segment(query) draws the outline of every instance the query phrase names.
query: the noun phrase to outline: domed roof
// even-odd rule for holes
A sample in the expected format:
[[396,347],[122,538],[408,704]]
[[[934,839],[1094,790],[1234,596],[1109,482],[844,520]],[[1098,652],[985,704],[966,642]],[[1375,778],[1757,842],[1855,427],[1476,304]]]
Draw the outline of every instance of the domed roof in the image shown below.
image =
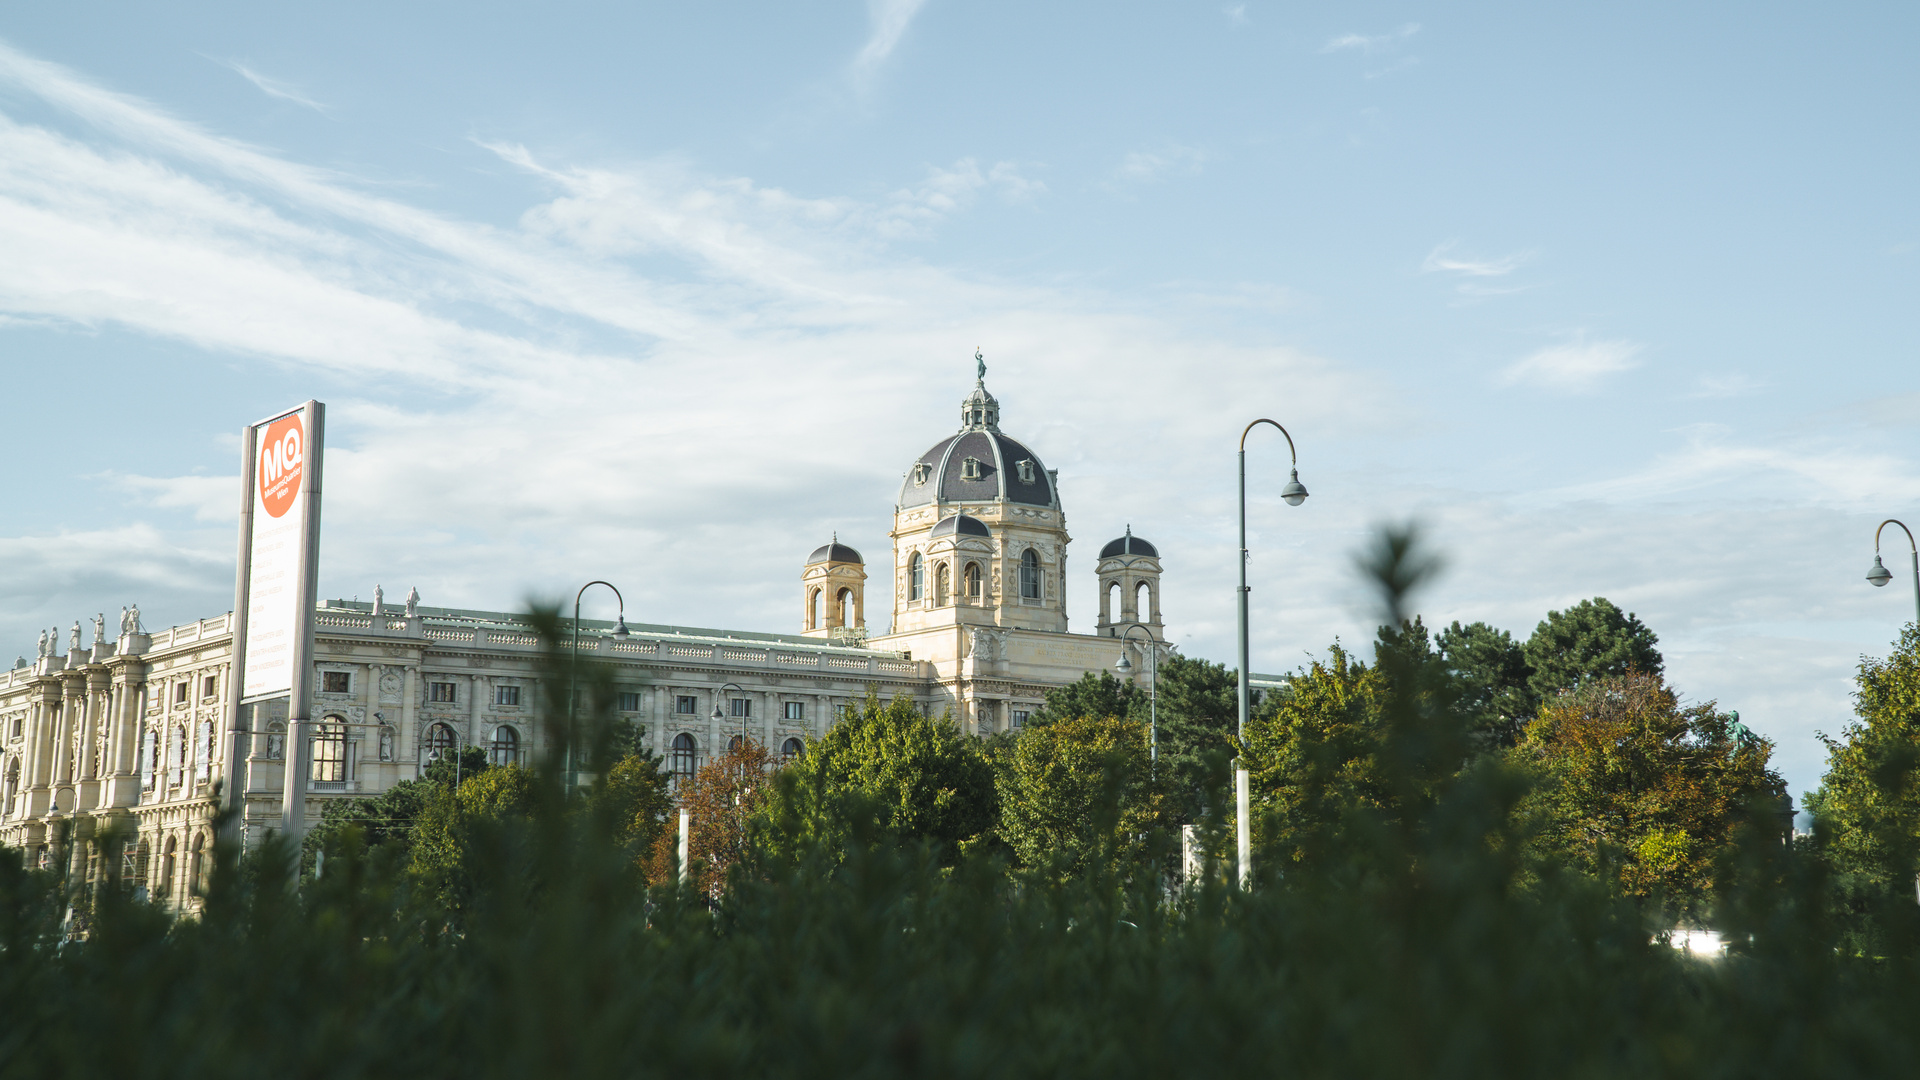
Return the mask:
[[839,542],[836,535],[830,543],[817,548],[809,557],[805,565],[812,565],[825,562],[849,562],[864,565],[864,560],[858,551]]
[[1154,545],[1142,539],[1131,535],[1130,524],[1124,536],[1111,541],[1102,548],[1098,557],[1103,558],[1128,554],[1158,558],[1158,552]]
[[938,522],[929,533],[932,538],[967,535],[983,537],[991,537],[991,532],[982,521],[964,513],[960,513],[945,518]]
[[940,441],[916,459],[905,476],[898,501],[901,508],[943,501],[980,502],[1001,499],[1016,503],[1059,508],[1058,496],[1049,472],[1030,449],[998,430],[998,403],[984,388],[983,375],[970,395],[962,401],[962,430]]

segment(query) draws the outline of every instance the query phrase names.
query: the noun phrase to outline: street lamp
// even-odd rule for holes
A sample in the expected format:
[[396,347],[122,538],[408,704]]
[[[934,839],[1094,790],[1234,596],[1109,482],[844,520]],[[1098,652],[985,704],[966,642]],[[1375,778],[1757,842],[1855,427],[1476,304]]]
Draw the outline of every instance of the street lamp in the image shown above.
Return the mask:
[[625,640],[631,635],[624,621],[624,600],[616,586],[602,580],[594,580],[585,584],[577,591],[573,622],[573,640],[569,666],[568,729],[566,787],[569,793],[577,785],[575,747],[577,740],[577,675],[580,640],[580,619],[582,598],[586,589],[600,584],[614,591],[619,607],[617,621],[611,636],[618,640]]
[[[1239,446],[1239,536],[1240,544],[1238,606],[1238,737],[1244,753],[1245,728],[1250,714],[1249,652],[1247,563],[1248,555],[1246,536],[1246,438],[1259,424],[1268,424],[1279,430],[1288,442],[1291,462],[1291,480],[1282,488],[1281,496],[1289,505],[1299,506],[1309,494],[1299,480],[1296,450],[1290,435],[1282,425],[1270,419],[1262,418],[1251,422],[1243,431]],[[1250,782],[1243,758],[1234,762],[1237,829],[1238,883],[1242,890],[1251,888]]]
[[1133,667],[1126,644],[1133,630],[1141,630],[1147,637],[1146,651],[1149,669],[1150,715],[1150,763],[1157,766],[1157,643],[1148,628],[1136,623],[1128,626],[1122,636],[1123,651],[1114,669],[1123,676],[1131,677]]
[[[710,718],[717,724],[725,719],[720,703],[723,691],[731,690],[745,694],[745,689],[735,682],[725,682],[718,687],[715,692],[714,707]],[[740,745],[743,750],[747,739],[747,723],[748,717],[743,713],[741,717],[741,724]]]
[[1873,566],[1867,574],[1866,579],[1876,587],[1886,586],[1892,579],[1892,574],[1882,563],[1880,552],[1880,541],[1881,533],[1887,524],[1898,525],[1909,537],[1910,546],[1913,550],[1913,565],[1915,577],[1916,617],[1920,621],[1920,545],[1915,544],[1914,536],[1910,529],[1897,519],[1888,519],[1880,524],[1875,533],[1875,553]]

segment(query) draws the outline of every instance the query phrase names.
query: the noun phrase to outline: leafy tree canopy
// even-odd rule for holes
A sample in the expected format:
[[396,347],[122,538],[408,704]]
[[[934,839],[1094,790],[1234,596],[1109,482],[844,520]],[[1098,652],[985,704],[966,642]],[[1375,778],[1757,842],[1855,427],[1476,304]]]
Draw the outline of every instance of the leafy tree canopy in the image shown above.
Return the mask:
[[1150,776],[1146,725],[1131,719],[1110,715],[1056,718],[1052,723],[1025,729],[1000,763],[998,778],[1001,809],[1000,833],[1023,866],[1050,879],[1064,880],[1097,871],[1108,874],[1139,861],[1150,831],[1160,824],[1160,802]]
[[1278,834],[1261,836],[1262,842],[1297,862],[1331,854],[1334,827],[1351,805],[1389,806],[1393,798],[1380,772],[1381,708],[1387,685],[1378,668],[1366,665],[1335,643],[1326,661],[1317,660],[1291,677],[1288,692],[1275,698],[1248,723],[1243,759],[1249,771],[1257,827],[1269,822]]
[[926,841],[938,848],[942,860],[951,864],[964,846],[990,832],[997,814],[992,769],[979,741],[964,736],[949,716],[925,717],[910,699],[901,697],[885,705],[871,693],[863,704],[855,706],[822,737],[808,741],[804,755],[787,765],[767,807],[769,849],[776,853],[823,842],[841,851],[852,837],[856,818],[867,819],[897,841]]
[[1920,842],[1920,629],[1909,623],[1887,659],[1862,658],[1856,678],[1856,720],[1844,728],[1839,739],[1823,736],[1828,752],[1828,768],[1818,791],[1807,796],[1806,807],[1813,811],[1827,852],[1838,870],[1874,885],[1906,888],[1913,879]]
[[1507,632],[1480,621],[1463,626],[1457,620],[1438,634],[1435,642],[1438,655],[1455,680],[1458,708],[1466,714],[1476,745],[1483,749],[1502,750],[1515,745],[1538,710],[1538,699],[1529,683],[1533,673],[1523,646]]
[[1549,701],[1512,753],[1515,760],[1539,771],[1545,783],[1529,798],[1544,827],[1537,844],[1544,855],[1613,879],[1630,896],[1662,895],[1682,907],[1694,907],[1708,898],[1713,886],[1716,860],[1732,848],[1735,830],[1757,799],[1777,800],[1784,795],[1784,782],[1768,765],[1772,744],[1737,729],[1735,720],[1709,703],[1684,707],[1655,675],[1638,672],[1590,681]]
[[1148,709],[1148,694],[1143,680],[1141,685],[1119,679],[1109,672],[1086,672],[1079,680],[1047,690],[1044,707],[1036,712],[1029,722],[1042,725],[1064,718],[1091,717],[1145,717]]
[[1664,661],[1656,646],[1658,636],[1631,613],[1625,613],[1604,597],[1596,597],[1563,611],[1550,611],[1523,648],[1525,660],[1531,669],[1529,687],[1536,698],[1544,701],[1559,691],[1574,688],[1587,681],[1637,671],[1657,677],[1663,673]]
[[[1159,758],[1158,772],[1167,801],[1166,810],[1173,824],[1194,824],[1202,821],[1227,784],[1226,764],[1234,754],[1233,740],[1238,721],[1237,673],[1221,664],[1171,653],[1160,659],[1157,675],[1157,703]],[[1261,701],[1256,690],[1251,706],[1257,709]]]

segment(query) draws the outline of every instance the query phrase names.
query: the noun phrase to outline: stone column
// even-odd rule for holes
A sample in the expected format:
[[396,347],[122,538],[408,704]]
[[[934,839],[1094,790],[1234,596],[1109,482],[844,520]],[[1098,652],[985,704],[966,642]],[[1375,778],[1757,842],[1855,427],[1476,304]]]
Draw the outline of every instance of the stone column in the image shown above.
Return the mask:
[[467,739],[469,743],[477,744],[480,738],[481,704],[482,697],[486,690],[486,676],[479,674],[470,675],[472,686],[468,714],[468,732]]
[[[419,668],[409,664],[403,671],[403,680],[401,716],[398,738],[399,746],[411,748],[411,756],[417,779],[420,771],[422,734],[417,730],[417,711],[419,703]],[[396,757],[402,751],[396,749]]]

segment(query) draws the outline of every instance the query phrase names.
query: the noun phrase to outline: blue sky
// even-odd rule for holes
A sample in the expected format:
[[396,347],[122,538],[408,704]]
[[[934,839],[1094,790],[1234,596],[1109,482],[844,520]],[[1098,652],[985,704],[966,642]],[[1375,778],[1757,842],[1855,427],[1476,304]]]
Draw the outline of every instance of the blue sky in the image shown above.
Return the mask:
[[1169,634],[1190,654],[1231,655],[1233,439],[1248,418],[1271,414],[1294,431],[1312,498],[1299,510],[1277,502],[1284,450],[1254,444],[1255,667],[1283,671],[1372,623],[1348,557],[1377,521],[1419,519],[1450,567],[1420,604],[1430,621],[1486,619],[1524,636],[1547,610],[1605,594],[1654,626],[1684,695],[1717,699],[1773,739],[1796,793],[1818,780],[1818,730],[1839,730],[1859,654],[1882,652],[1912,610],[1909,584],[1866,586],[1874,523],[1920,513],[1915,30],[1911,5],[959,4],[860,4],[13,5],[0,12],[0,364],[10,408],[0,430],[0,633],[28,654],[37,630],[136,600],[159,626],[230,607],[238,427],[308,395],[332,406],[322,591],[350,596],[417,585],[430,603],[503,608],[607,576],[642,620],[785,631],[798,620],[797,562],[835,529],[884,574],[891,498],[907,462],[951,427],[979,345],[1007,427],[1060,472],[1075,548],[1068,591],[1076,628],[1092,623],[1092,549],[1130,523],[1167,553]]

